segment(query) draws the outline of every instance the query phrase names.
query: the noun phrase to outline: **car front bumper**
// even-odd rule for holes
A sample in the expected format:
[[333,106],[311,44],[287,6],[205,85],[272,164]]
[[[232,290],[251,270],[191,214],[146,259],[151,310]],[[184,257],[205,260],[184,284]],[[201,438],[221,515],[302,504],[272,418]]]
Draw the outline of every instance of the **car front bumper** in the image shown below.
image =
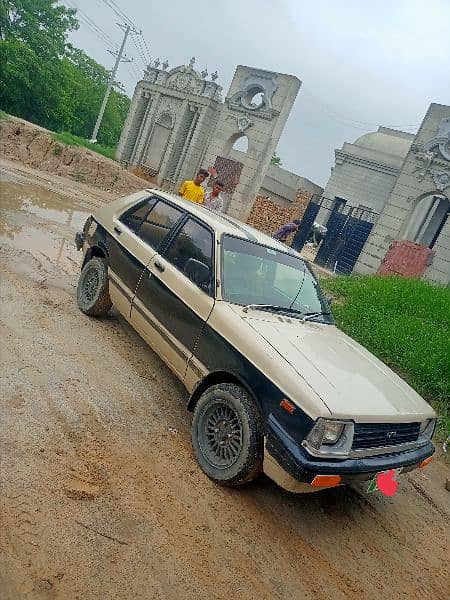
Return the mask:
[[434,453],[435,449],[431,442],[419,448],[401,452],[375,456],[344,459],[324,459],[312,457],[280,424],[272,414],[268,417],[265,448],[264,471],[282,487],[290,491],[297,492],[317,491],[324,488],[310,486],[312,482],[317,475],[337,475],[341,476],[343,484],[371,480],[376,473],[393,469],[402,468],[402,472],[410,471],[418,467],[423,461]]

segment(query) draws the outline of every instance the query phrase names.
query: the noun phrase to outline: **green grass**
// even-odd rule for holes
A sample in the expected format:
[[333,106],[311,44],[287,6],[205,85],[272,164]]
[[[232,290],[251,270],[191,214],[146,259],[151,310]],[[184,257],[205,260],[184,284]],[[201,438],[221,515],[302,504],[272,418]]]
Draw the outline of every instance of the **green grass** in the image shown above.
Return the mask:
[[360,277],[353,276],[323,279],[320,284],[336,298],[331,307],[340,328],[363,345],[394,370],[420,394],[431,403],[439,415],[438,426],[438,435],[441,439],[450,434],[450,292],[448,288],[437,287],[419,280],[396,277]]
[[103,146],[99,144],[94,144],[83,138],[66,132],[62,132],[60,133],[54,133],[53,135],[54,139],[60,142],[68,145],[79,146],[85,147],[106,157],[115,160],[115,148],[106,146]]
[[9,120],[11,117],[11,115],[10,115],[4,111],[0,109],[0,120]]

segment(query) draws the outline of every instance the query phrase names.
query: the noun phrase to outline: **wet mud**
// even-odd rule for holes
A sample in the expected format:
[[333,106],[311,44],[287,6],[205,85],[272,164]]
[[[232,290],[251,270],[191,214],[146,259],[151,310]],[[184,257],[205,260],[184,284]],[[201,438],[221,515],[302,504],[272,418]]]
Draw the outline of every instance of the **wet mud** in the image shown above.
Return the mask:
[[302,496],[286,494],[266,478],[240,489],[223,489],[210,482],[197,467],[190,445],[190,415],[185,411],[186,392],[153,352],[113,309],[106,319],[90,319],[77,310],[75,294],[80,258],[72,243],[76,231],[100,200],[96,194],[59,192],[54,181],[47,187],[30,173],[17,172],[11,165],[3,168],[0,192],[0,313],[2,374],[0,388],[0,596],[3,600],[30,599],[262,599],[420,599],[441,600],[449,596],[449,494],[443,486],[450,470],[442,460],[435,460],[428,469],[402,477],[398,494],[393,499],[343,488]]

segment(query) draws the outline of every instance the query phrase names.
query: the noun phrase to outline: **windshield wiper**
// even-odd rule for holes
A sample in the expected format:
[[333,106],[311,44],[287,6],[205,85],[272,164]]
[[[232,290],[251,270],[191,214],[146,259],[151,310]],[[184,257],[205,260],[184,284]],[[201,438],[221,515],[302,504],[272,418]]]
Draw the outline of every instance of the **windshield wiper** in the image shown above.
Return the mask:
[[263,309],[272,310],[278,312],[283,312],[292,313],[296,314],[303,315],[302,311],[297,310],[289,307],[283,307],[278,305],[266,304],[248,304],[243,309],[244,312],[248,312],[249,309]]
[[328,312],[315,312],[305,313],[301,313],[303,318],[302,317],[302,322],[305,322],[319,316],[327,316],[331,315],[331,312],[327,311]]

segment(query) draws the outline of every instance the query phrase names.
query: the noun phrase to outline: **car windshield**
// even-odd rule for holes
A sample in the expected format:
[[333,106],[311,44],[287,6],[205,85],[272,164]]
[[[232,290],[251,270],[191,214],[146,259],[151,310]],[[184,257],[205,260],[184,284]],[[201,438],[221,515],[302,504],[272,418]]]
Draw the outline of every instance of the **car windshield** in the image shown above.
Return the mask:
[[222,296],[226,301],[257,309],[259,304],[262,310],[272,310],[325,323],[334,323],[329,308],[318,283],[302,259],[282,251],[249,241],[225,235],[222,239]]

